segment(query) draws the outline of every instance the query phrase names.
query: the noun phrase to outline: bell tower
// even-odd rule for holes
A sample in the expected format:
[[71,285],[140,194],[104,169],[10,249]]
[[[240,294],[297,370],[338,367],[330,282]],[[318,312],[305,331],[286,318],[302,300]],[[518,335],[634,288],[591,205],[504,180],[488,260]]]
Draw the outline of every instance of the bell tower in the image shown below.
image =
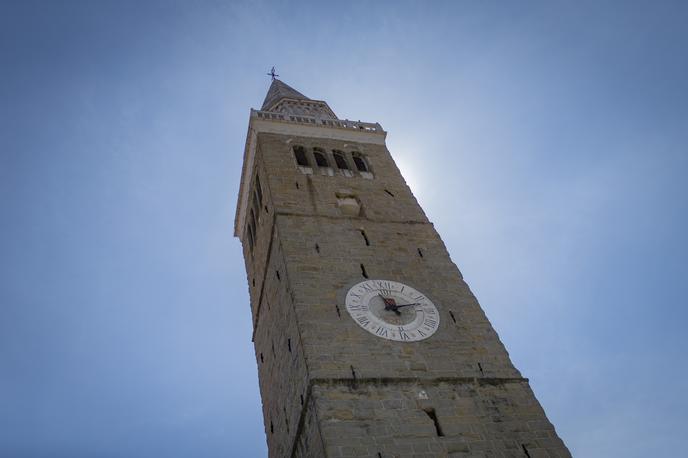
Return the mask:
[[567,457],[571,455],[547,418],[525,378],[519,373],[432,225],[408,187],[385,145],[386,133],[379,124],[338,119],[326,102],[310,99],[278,79],[273,80],[260,110],[251,110],[235,222],[235,236],[241,238],[249,286],[255,348],[269,457],[431,457],[464,456],[499,457]]

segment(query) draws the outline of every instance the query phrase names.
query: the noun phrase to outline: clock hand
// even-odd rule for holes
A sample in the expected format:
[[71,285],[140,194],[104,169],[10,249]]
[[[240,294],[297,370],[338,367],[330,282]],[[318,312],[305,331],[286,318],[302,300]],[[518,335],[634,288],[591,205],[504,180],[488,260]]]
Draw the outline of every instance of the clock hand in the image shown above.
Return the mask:
[[420,305],[420,303],[410,303],[408,304],[403,304],[394,306],[397,308],[397,309],[402,307],[411,306]]
[[393,299],[384,297],[380,294],[377,295],[383,300],[383,301],[385,305],[385,310],[394,310],[396,306]]
[[393,311],[393,312],[398,315],[402,315],[401,314],[397,309],[398,308],[393,299],[389,298],[386,298],[380,294],[377,296],[381,297],[385,304],[385,310]]

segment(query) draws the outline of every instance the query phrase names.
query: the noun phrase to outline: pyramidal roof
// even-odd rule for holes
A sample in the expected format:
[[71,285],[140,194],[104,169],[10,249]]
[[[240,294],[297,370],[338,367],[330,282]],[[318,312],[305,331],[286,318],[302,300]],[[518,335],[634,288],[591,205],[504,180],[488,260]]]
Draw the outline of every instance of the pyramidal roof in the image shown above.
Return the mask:
[[261,108],[261,110],[265,110],[283,98],[289,98],[305,100],[310,100],[310,99],[285,83],[277,79],[274,79],[267,93]]

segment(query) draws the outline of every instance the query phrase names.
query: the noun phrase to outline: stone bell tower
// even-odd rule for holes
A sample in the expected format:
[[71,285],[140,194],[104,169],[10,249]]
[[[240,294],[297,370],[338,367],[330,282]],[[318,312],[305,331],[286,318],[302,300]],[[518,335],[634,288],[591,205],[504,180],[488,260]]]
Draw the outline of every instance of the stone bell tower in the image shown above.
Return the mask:
[[415,199],[385,145],[386,133],[379,124],[340,120],[324,101],[312,100],[275,78],[260,110],[251,110],[235,222],[235,234],[242,242],[249,285],[255,349],[270,457],[527,457],[564,457],[571,456],[532,392],[528,382],[513,365],[505,349],[434,228]]

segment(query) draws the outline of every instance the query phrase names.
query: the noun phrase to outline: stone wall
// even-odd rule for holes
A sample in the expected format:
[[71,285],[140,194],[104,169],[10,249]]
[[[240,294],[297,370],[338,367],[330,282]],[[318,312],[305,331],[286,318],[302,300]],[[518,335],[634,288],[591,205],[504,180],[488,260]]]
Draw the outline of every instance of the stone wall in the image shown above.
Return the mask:
[[355,389],[349,384],[332,381],[316,385],[314,391],[319,407],[319,414],[328,457],[465,457],[569,457],[568,452],[544,414],[525,381],[502,379],[482,379],[478,380],[433,381],[359,380]]
[[[270,457],[293,456],[569,456],[532,392],[516,368],[437,234],[406,184],[385,146],[273,134],[259,134],[255,167],[263,185],[264,205],[259,219],[254,251],[244,246],[254,325],[254,338]],[[434,302],[440,314],[440,327],[433,336],[420,342],[402,343],[381,339],[361,329],[348,315],[343,298],[350,287],[364,278],[396,280],[416,288]],[[361,152],[369,164],[373,177],[320,174],[316,167],[310,175],[296,165],[291,149],[295,145]],[[351,216],[338,207],[343,194],[360,202],[359,216]]]

